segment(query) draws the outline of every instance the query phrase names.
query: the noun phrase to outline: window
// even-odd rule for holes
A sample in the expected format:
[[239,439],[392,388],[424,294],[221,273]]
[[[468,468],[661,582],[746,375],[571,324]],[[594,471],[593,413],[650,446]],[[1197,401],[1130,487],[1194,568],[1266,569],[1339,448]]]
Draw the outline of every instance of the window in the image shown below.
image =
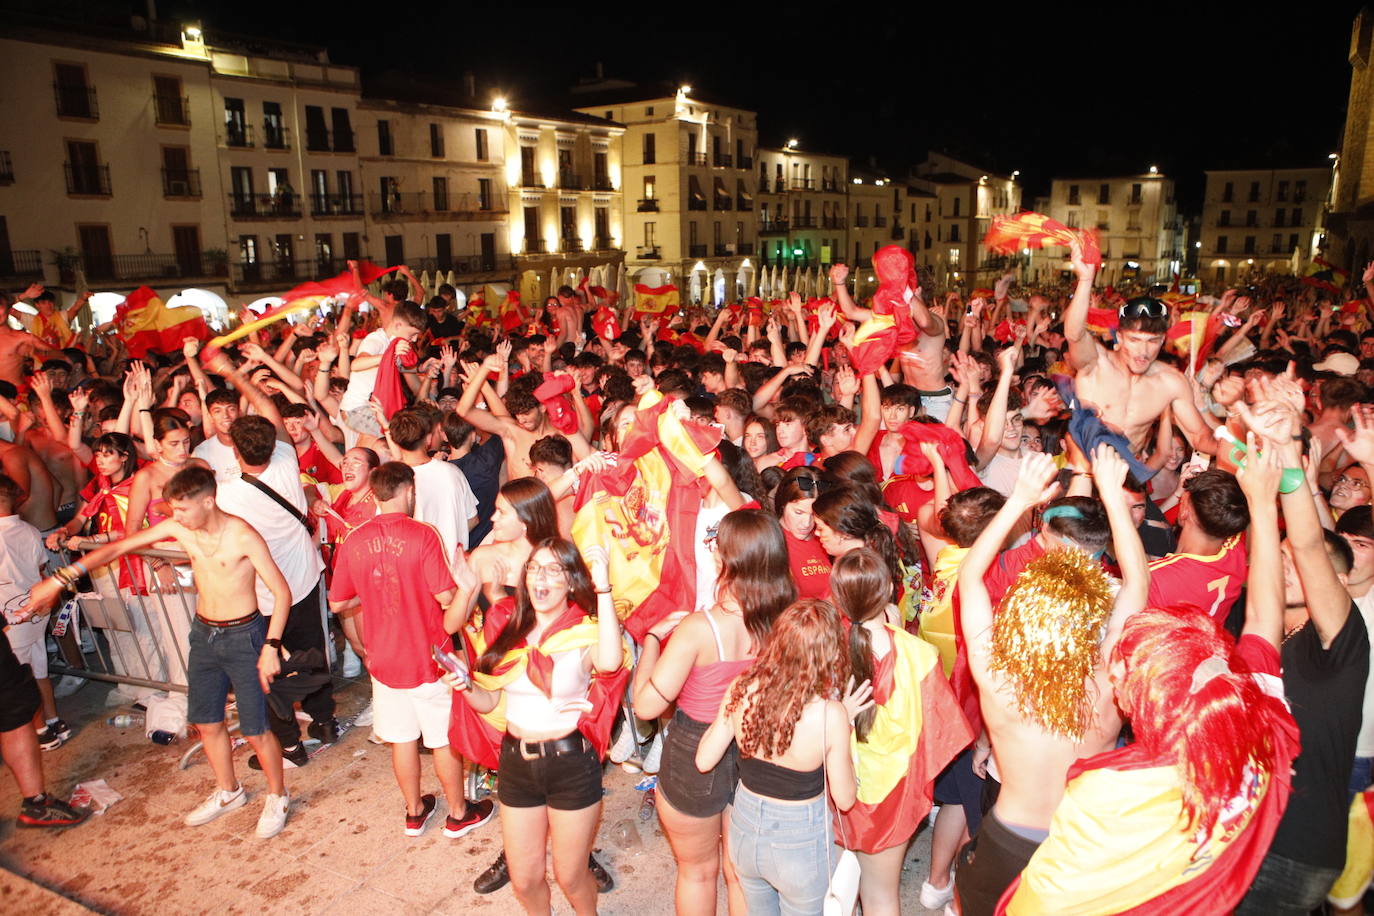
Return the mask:
[[643,135],[642,142],[642,160],[643,164],[656,164],[656,155],[655,134],[651,132],[647,132]]
[[1105,210],[1098,210],[1096,213],[1096,225],[1099,230],[1104,231],[1109,231],[1109,211]]
[[531,250],[528,246],[533,242],[538,242],[542,241],[540,234],[539,221],[539,206],[524,206],[523,211],[524,232],[527,250]]
[[1141,183],[1133,183],[1131,193],[1131,204],[1141,204],[1143,187]]
[[961,217],[961,207],[962,201],[961,197],[956,196],[953,200],[953,210],[952,215],[955,217]]
[[643,194],[644,199],[648,200],[652,200],[656,199],[656,176],[645,176],[643,180],[644,189]]
[[1246,221],[1245,223],[1246,227],[1253,227],[1258,226],[1257,211],[1253,210],[1248,210],[1246,213]]
[[379,176],[379,192],[381,204],[380,209],[381,213],[394,213],[401,212],[403,208],[402,198],[399,189],[397,178],[393,176]]
[[560,233],[565,249],[580,241],[577,235],[576,220],[576,206],[560,206]]
[[1301,227],[1303,224],[1302,208],[1292,208],[1290,224],[1295,227]]
[[360,233],[356,232],[345,232],[342,237],[343,243],[343,255],[345,259],[357,260],[361,259]]
[[1222,227],[1226,227],[1230,226],[1231,218],[1231,210],[1222,210],[1219,215],[1218,220],[1218,226]]
[[312,213],[317,214],[330,212],[328,196],[328,174],[326,170],[312,169],[310,175],[310,181],[309,192],[311,196]]
[[611,243],[609,227],[609,209],[604,206],[597,206],[594,210],[594,230],[596,241],[596,248],[601,249],[607,249],[611,247]]
[[1272,237],[1271,251],[1275,254],[1279,254],[1283,251],[1282,238],[1282,234],[1275,233]]
[[334,273],[334,255],[332,233],[316,233],[315,238],[315,258],[318,270],[323,274],[329,274]]
[[1247,235],[1244,239],[1244,245],[1243,252],[1247,254],[1251,254],[1255,253],[1256,247],[1256,238],[1252,235]]
[[430,123],[429,128],[431,155],[434,158],[443,158],[445,153],[444,140],[441,125],[437,123]]
[[324,109],[320,106],[306,105],[305,109],[306,121],[306,150],[311,151],[330,151],[329,137],[324,116]]
[[1288,236],[1288,250],[1291,251],[1297,248],[1299,244],[1299,234],[1293,233]]
[[448,181],[447,177],[436,176],[432,178],[433,201],[433,210],[441,212],[449,210],[449,204]]
[[652,117],[654,113],[654,108],[651,106],[646,106],[645,111],[645,117]]
[[1289,187],[1289,181],[1285,180],[1282,180],[1277,183],[1276,196],[1276,201],[1281,202],[1286,202],[1287,200]]
[[336,174],[336,187],[342,211],[349,213],[358,212],[359,207],[358,203],[354,201],[352,173],[347,170],[338,170]]
[[1066,217],[1066,225],[1070,228],[1079,228],[1080,224],[1080,216],[1079,211],[1069,211]]
[[224,102],[224,144],[228,147],[245,147],[250,145],[249,135],[243,99],[225,97]]
[[1223,235],[1218,237],[1216,243],[1216,252],[1219,254],[1224,254],[1228,252],[1229,243],[1228,236]]
[[608,153],[604,151],[595,151],[593,155],[593,164],[594,190],[612,190],[609,176],[608,159]]
[[1294,188],[1294,193],[1293,202],[1297,203],[1301,203],[1305,201],[1307,190],[1307,180],[1296,180]]
[[1228,181],[1224,183],[1222,197],[1222,201],[1229,203],[1233,201],[1234,192],[1233,183]]
[[69,64],[55,63],[54,68],[54,85],[57,113],[59,117],[98,119],[95,89],[88,85],[85,66],[78,64]]
[[264,147],[271,149],[287,149],[286,133],[280,104],[276,102],[263,102],[264,120]]
[[175,198],[191,198],[200,196],[199,171],[189,168],[190,152],[188,147],[180,146],[168,146],[162,148],[162,163],[164,196]]
[[1249,190],[1248,199],[1249,202],[1257,202],[1260,198],[1260,182],[1251,182]]
[[689,165],[696,164],[698,156],[698,134],[689,130],[687,137],[687,159]]
[[254,201],[252,168],[235,166],[231,168],[231,211],[234,216],[254,215]]
[[331,111],[331,117],[333,133],[333,148],[335,152],[355,152],[355,145],[348,108],[333,107]]
[[184,276],[196,276],[204,273],[199,229],[199,225],[172,225],[173,251],[178,267]]
[[258,260],[258,256],[257,237],[253,235],[241,235],[239,239],[240,261],[244,264],[255,264]]
[[394,149],[389,120],[379,119],[377,124],[379,151],[379,155],[387,156],[394,155]]
[[452,235],[448,233],[441,233],[435,235],[435,254],[436,268],[440,270],[450,269],[452,265]]
[[696,247],[698,243],[699,231],[699,226],[695,221],[689,222],[689,246]]
[[478,180],[478,209],[485,211],[492,209],[492,179],[482,178]]
[[1106,205],[1110,203],[1110,185],[1106,183],[1102,183],[1099,188],[1098,203],[1101,205]]
[[1284,227],[1285,213],[1286,211],[1282,208],[1278,208],[1274,211],[1273,224],[1276,227]]
[[390,235],[384,237],[384,247],[387,264],[401,264],[405,263],[404,247],[404,237],[401,235]]
[[1079,185],[1075,184],[1069,185],[1068,198],[1068,203],[1071,205],[1080,205],[1080,192]]
[[185,126],[190,124],[189,112],[183,92],[181,78],[173,76],[154,76],[155,119],[157,124]]
[[542,187],[543,183],[536,178],[535,161],[535,148],[531,146],[522,146],[520,150],[521,160],[521,185],[528,187]]
[[478,128],[474,130],[475,140],[475,156],[478,161],[487,161],[489,156],[487,130],[483,128]]
[[108,166],[99,162],[97,145],[93,142],[77,141],[67,141],[68,160],[66,164],[68,194],[106,196],[111,194]]
[[656,222],[649,221],[643,224],[644,238],[644,247],[648,248],[652,248],[656,247]]
[[961,242],[958,224],[953,224],[950,228],[950,232],[949,241],[954,242]]
[[613,116],[614,114],[613,110],[607,110],[605,113],[605,120],[614,120]]

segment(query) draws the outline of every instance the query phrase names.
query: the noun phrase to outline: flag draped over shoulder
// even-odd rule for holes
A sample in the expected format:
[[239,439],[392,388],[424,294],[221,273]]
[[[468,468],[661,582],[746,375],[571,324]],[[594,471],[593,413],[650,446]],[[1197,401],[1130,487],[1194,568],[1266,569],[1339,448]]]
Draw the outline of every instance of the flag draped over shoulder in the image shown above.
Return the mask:
[[[508,651],[489,674],[472,669],[472,682],[488,690],[501,690],[527,672],[533,684],[551,696],[552,655],[596,646],[599,639],[597,620],[574,605],[547,629],[536,647],[524,642]],[[449,729],[450,744],[460,755],[492,770],[498,769],[500,744],[506,728],[504,691],[491,713],[478,714],[458,692],[453,693]],[[632,655],[622,639],[622,665],[616,672],[594,673],[588,699],[592,707],[579,718],[578,730],[588,739],[600,759],[604,759],[611,732],[630,673]],[[506,598],[491,607],[484,616],[481,627],[468,627],[463,631],[472,665],[495,641],[514,612],[514,599]]]
[[982,244],[991,251],[1006,255],[1015,255],[1023,248],[1041,249],[1048,245],[1067,246],[1076,241],[1081,245],[1085,263],[1100,266],[1102,258],[1095,230],[1073,229],[1040,213],[1026,211],[1013,215],[995,216]]
[[997,913],[1018,916],[1029,914],[1132,914],[1138,916],[1231,912],[1248,890],[1271,841],[1290,795],[1289,772],[1298,748],[1297,727],[1280,698],[1268,697],[1277,726],[1273,772],[1250,766],[1240,792],[1228,802],[1208,836],[1188,828],[1182,802],[1180,769],[1173,760],[1152,759],[1139,743],[1081,760],[1069,769],[1066,791],[1053,817],[1049,835],[999,902]]
[[650,287],[643,284],[636,284],[634,290],[636,295],[633,316],[637,320],[643,317],[660,315],[666,312],[675,312],[681,302],[678,288],[671,284],[658,287]]
[[144,359],[149,352],[174,353],[179,352],[186,337],[193,337],[202,342],[210,338],[210,333],[200,309],[193,306],[167,307],[157,293],[148,286],[142,286],[129,294],[116,311],[115,320],[119,335],[131,355],[137,359]]
[[931,809],[933,780],[972,741],[974,737],[941,670],[939,653],[927,643],[901,629],[887,625],[893,648],[875,667],[873,682],[877,711],[865,742],[850,737],[858,787],[857,800],[850,810],[837,815],[836,838],[842,837],[846,848],[872,854],[907,841]]
[[572,528],[573,540],[580,546],[596,544],[606,548],[618,617],[636,641],[641,641],[648,629],[670,613],[693,607],[695,583],[695,526],[701,500],[701,485],[708,457],[720,442],[721,432],[708,424],[680,419],[660,392],[650,391],[640,400],[633,424],[624,436],[616,466],[581,477]]

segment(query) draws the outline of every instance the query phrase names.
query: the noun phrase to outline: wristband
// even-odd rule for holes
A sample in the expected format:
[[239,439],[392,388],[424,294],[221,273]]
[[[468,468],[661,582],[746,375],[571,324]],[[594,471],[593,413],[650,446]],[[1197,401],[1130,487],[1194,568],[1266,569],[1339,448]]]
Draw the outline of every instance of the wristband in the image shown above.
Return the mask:
[[1283,469],[1280,479],[1278,489],[1281,494],[1287,494],[1292,493],[1299,489],[1306,481],[1306,473],[1302,467]]
[[612,594],[612,589],[608,588],[603,590],[604,589],[594,589],[595,593],[599,595],[608,595]]
[[279,652],[281,649],[281,642],[280,638],[269,638],[264,640],[264,649],[269,647]]

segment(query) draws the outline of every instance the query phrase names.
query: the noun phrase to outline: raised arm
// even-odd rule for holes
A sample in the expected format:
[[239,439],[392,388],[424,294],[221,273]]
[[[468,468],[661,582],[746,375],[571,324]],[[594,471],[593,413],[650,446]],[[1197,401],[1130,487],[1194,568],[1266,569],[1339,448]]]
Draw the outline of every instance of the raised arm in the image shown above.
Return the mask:
[[853,450],[867,454],[873,442],[879,434],[881,421],[880,388],[876,376],[871,373],[861,377],[861,399],[859,424],[856,432]]
[[480,365],[469,369],[463,393],[455,410],[463,419],[485,432],[500,435],[505,434],[508,421],[498,418],[488,411],[477,407],[476,402],[479,394],[490,373],[500,371],[500,357],[493,354],[488,356]]
[[1104,653],[1110,650],[1127,618],[1144,608],[1148,598],[1149,581],[1148,560],[1135,524],[1131,517],[1128,498],[1123,485],[1129,469],[1125,461],[1113,446],[1101,443],[1092,454],[1092,467],[1098,493],[1108,519],[1115,557],[1122,574],[1121,587],[1117,594],[1102,646]]
[[1281,646],[1283,629],[1284,595],[1283,570],[1278,522],[1278,488],[1282,470],[1276,449],[1266,446],[1262,452],[1256,451],[1257,440],[1253,432],[1247,432],[1248,458],[1245,467],[1239,469],[1236,475],[1247,500],[1250,516],[1248,540],[1249,558],[1243,634],[1253,634],[1266,640],[1277,649]]
[[1008,347],[997,354],[997,362],[999,369],[999,379],[991,400],[983,427],[981,438],[976,446],[975,451],[979,467],[985,467],[998,452],[1005,429],[1011,381],[1018,354],[1017,347]]
[[832,292],[844,316],[849,320],[861,323],[871,317],[871,310],[857,306],[849,292],[846,283],[849,273],[849,265],[841,264],[834,264],[830,270],[830,278],[832,286]]
[[231,360],[222,352],[212,357],[207,364],[209,369],[224,378],[229,385],[243,395],[257,414],[269,420],[277,430],[278,438],[288,440],[283,420],[274,402],[254,385],[248,382],[234,366]]
[[1067,357],[1070,365],[1077,370],[1081,371],[1092,366],[1098,358],[1097,342],[1087,328],[1087,320],[1096,268],[1084,260],[1081,247],[1075,242],[1070,248],[1071,263],[1077,279],[1074,293],[1064,317],[1064,329],[1068,347]]

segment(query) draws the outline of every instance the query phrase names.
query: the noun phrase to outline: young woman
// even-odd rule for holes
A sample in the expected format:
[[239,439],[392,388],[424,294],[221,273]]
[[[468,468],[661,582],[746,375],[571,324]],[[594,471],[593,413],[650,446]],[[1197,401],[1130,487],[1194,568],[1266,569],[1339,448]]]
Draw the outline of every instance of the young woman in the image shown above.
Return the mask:
[[191,419],[179,409],[164,408],[154,412],[152,423],[155,458],[134,474],[129,492],[128,515],[131,527],[153,526],[171,516],[162,497],[162,490],[168,480],[178,471],[190,465],[207,466],[203,460],[191,457]]
[[742,446],[747,455],[755,461],[756,466],[762,471],[761,458],[777,451],[778,447],[774,424],[770,419],[753,414],[746,421]]
[[877,553],[888,567],[893,578],[893,583],[899,594],[903,584],[902,558],[900,548],[891,528],[882,518],[879,509],[860,488],[844,487],[821,494],[813,503],[816,536],[820,545],[831,558],[836,558],[854,549],[868,547]]
[[813,505],[820,494],[820,474],[815,468],[799,467],[786,472],[773,497],[776,513],[784,535],[792,577],[796,584],[799,598],[823,598],[828,594],[830,566],[829,556],[815,535],[816,527],[813,512]]
[[373,449],[355,446],[346,452],[340,465],[341,485],[329,487],[329,491],[333,496],[332,502],[321,499],[315,500],[310,506],[312,514],[324,518],[328,543],[335,548],[354,530],[377,514],[377,504],[369,483],[371,471],[380,466],[380,457]]
[[[659,774],[657,812],[677,863],[675,899],[677,914],[714,913],[723,832],[728,830],[730,804],[737,778],[736,755],[727,751],[716,767],[703,774],[694,765],[697,747],[733,678],[748,668],[762,648],[776,616],[796,599],[782,532],[774,518],[759,509],[730,511],[720,522],[714,540],[714,564],[719,570],[712,605],[686,617],[670,616],[647,633],[634,678],[633,702],[637,717],[650,720],[666,712],[676,700],[676,711],[667,731]],[[724,873],[731,913],[743,914],[744,902],[727,857]]]
[[[597,698],[611,703],[623,688],[623,677],[608,684],[594,682],[601,676],[621,673],[625,662],[620,625],[613,606],[605,548],[593,547],[591,572],[572,542],[552,537],[537,543],[520,575],[515,602],[501,605],[502,614],[488,614],[483,631],[494,635],[489,643],[481,639],[471,685],[449,674],[446,678],[476,714],[490,713],[505,698],[506,731],[500,745],[498,793],[505,857],[516,898],[528,913],[550,913],[550,890],[545,878],[547,850],[551,847],[555,879],[576,914],[595,914],[597,887],[588,864],[602,808],[601,762],[593,740],[603,747],[609,737],[588,720],[594,688],[613,696]],[[593,619],[585,609],[593,607],[598,611]]]
[[848,810],[856,799],[856,779],[850,753],[851,719],[863,706],[861,692],[838,699],[850,669],[843,631],[833,605],[804,598],[780,614],[755,664],[732,682],[717,716],[702,738],[695,757],[698,770],[708,772],[720,762],[733,742],[739,749],[739,778],[728,829],[728,849],[749,913],[815,914],[821,912],[832,860],[832,819],[822,785],[828,777],[830,796],[839,810]]
[[484,598],[483,607],[489,607],[506,597],[515,594],[522,570],[535,544],[558,535],[557,513],[554,499],[547,485],[532,476],[510,480],[501,487],[496,498],[491,531],[484,543],[473,551],[469,560],[479,580],[479,586],[466,596],[468,614],[480,598]]
[[860,896],[865,916],[883,916],[900,913],[899,888],[903,860],[910,839],[930,811],[933,781],[938,773],[974,738],[940,665],[939,653],[926,641],[906,632],[895,608],[890,574],[883,559],[870,549],[859,548],[837,558],[830,576],[832,600],[849,625],[848,653],[854,680],[871,682],[875,707],[860,714],[855,721],[853,751],[859,770],[867,774],[854,807],[839,816],[844,829],[839,841],[858,855],[861,865]]

